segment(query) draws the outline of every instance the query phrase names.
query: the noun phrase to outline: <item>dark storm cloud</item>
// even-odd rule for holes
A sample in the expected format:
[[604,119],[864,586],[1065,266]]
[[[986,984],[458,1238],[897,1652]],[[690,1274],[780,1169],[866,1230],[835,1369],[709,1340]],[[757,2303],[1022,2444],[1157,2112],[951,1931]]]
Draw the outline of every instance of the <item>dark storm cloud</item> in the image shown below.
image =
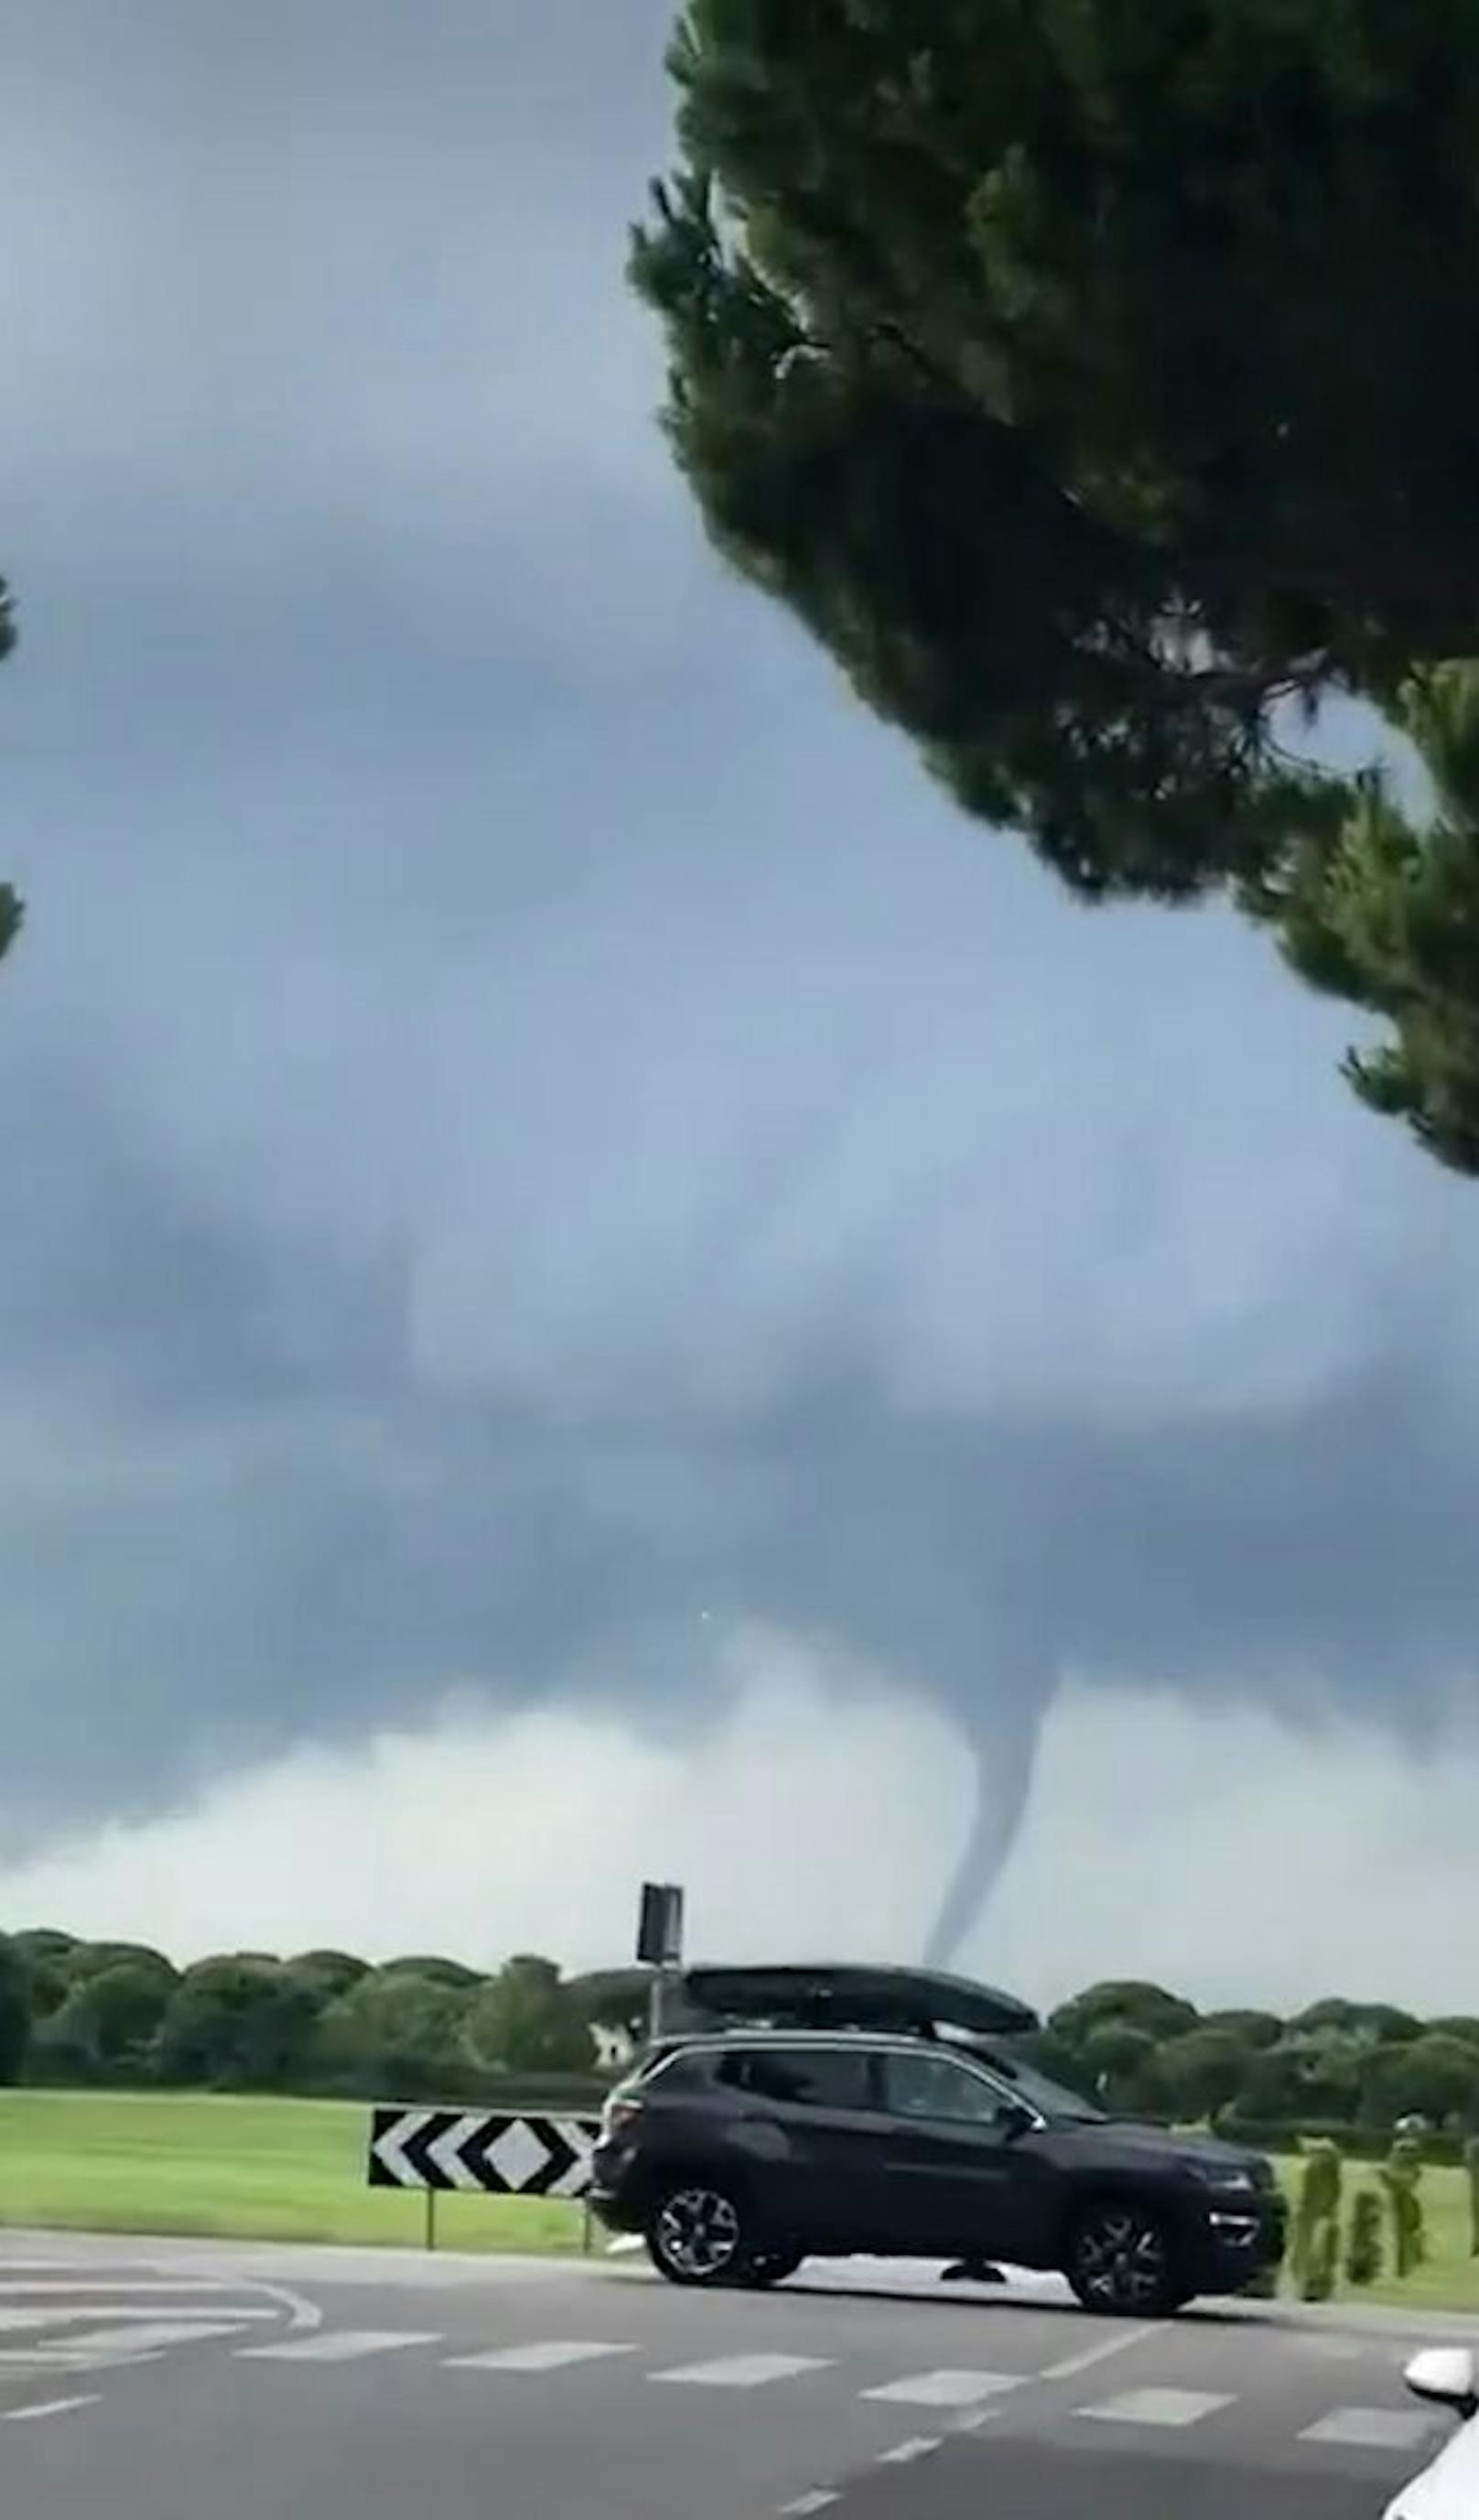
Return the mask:
[[1350,1104],[1333,1074],[1343,1030],[1225,922],[1076,913],[1008,849],[958,824],[784,625],[708,563],[650,424],[654,349],[619,289],[622,226],[662,148],[661,5],[175,6],[51,0],[13,65],[0,179],[9,378],[0,441],[27,644],[1,686],[8,858],[29,886],[33,924],[0,990],[8,1228],[0,1264],[0,1574],[6,1600],[4,1825],[11,1838],[170,1798],[211,1768],[436,1703],[450,1690],[614,1698],[655,1724],[701,1722],[724,1684],[713,1639],[753,1618],[835,1641],[948,1703],[981,1746],[988,1864],[1026,1781],[1038,1719],[1065,1672],[1380,1717],[1409,1738],[1473,1687],[1477,1208]]

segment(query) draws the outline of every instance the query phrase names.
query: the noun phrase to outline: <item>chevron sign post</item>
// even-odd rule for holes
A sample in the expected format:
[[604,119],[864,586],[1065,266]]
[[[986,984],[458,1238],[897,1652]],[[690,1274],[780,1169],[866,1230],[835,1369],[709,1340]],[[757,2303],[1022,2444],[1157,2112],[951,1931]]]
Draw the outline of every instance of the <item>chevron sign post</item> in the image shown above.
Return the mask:
[[568,2199],[581,2199],[591,2183],[591,2157],[601,2125],[596,2117],[454,2111],[449,2109],[378,2107],[373,2110],[367,2180],[372,2187],[422,2190],[427,2195],[427,2245],[434,2245],[434,2197],[442,2191]]

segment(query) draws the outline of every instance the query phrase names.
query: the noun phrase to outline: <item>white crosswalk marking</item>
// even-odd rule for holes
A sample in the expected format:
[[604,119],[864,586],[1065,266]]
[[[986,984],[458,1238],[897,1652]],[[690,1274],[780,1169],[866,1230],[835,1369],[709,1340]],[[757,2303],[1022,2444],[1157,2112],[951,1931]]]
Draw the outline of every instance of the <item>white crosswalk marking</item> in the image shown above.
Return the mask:
[[860,2393],[865,2399],[885,2403],[955,2408],[972,2408],[991,2397],[1008,2392],[1021,2385],[1020,2377],[980,2370],[961,2369],[940,2369],[904,2377]]
[[931,2454],[943,2446],[939,2437],[921,2437],[905,2440],[880,2453],[878,2464],[910,2464]]
[[629,2344],[568,2340],[552,2340],[447,2359],[444,2368],[510,2372],[516,2374],[539,2374],[613,2357],[629,2355],[637,2349]]
[[1233,2403],[1232,2396],[1164,2387],[1145,2387],[1106,2400],[1100,2404],[1076,2410],[1081,2417],[1091,2420],[1173,2428],[1187,2428]]
[[1080,2349],[1043,2368],[1037,2376],[1043,2380],[1060,2380],[1074,2377],[1107,2360],[1133,2349],[1158,2332],[1150,2325],[1141,2325],[1120,2331],[1107,2339],[1100,2340],[1085,2349]]
[[1433,2428],[1433,2418],[1420,2412],[1356,2407],[1339,2408],[1305,2429],[1297,2436],[1301,2441],[1375,2449],[1415,2450],[1423,2444]]
[[769,2354],[739,2355],[651,2373],[647,2376],[656,2383],[701,2387],[749,2389],[830,2367],[826,2359]]
[[342,2363],[385,2353],[442,2343],[440,2331],[323,2330],[265,2347],[243,2348],[238,2359],[301,2363]]
[[782,2506],[777,2520],[813,2520],[813,2516],[836,2504],[841,2498],[838,2490],[820,2489],[804,2495]]

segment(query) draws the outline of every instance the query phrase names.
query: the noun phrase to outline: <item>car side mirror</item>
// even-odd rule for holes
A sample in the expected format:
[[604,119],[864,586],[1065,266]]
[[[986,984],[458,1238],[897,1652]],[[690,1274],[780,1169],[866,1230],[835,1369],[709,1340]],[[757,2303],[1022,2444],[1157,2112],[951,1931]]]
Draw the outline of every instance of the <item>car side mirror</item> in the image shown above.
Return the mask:
[[1002,2113],[1002,2124],[1004,2138],[1008,2141],[1015,2141],[1035,2128],[1038,2122],[1033,2112],[1020,2102],[1011,2102],[1005,2106]]
[[1467,2420],[1479,2413],[1479,2379],[1473,2354],[1464,2347],[1427,2349],[1417,2354],[1406,2367],[1404,2375],[1407,2386],[1417,2398],[1457,2412]]

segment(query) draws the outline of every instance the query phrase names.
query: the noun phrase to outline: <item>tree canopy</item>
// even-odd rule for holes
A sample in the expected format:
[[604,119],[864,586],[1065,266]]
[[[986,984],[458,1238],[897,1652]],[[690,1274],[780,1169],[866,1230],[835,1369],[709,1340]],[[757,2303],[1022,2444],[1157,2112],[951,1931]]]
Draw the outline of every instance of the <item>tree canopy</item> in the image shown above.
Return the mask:
[[[670,353],[666,428],[720,551],[813,630],[872,708],[906,731],[967,811],[1020,831],[1079,894],[1184,900],[1223,891],[1274,928],[1293,965],[1384,1026],[1348,1063],[1356,1088],[1454,1166],[1479,1172],[1479,338],[1468,316],[1479,248],[1479,0],[690,0],[671,46],[680,162],[632,247],[635,284],[663,319]],[[1434,815],[1412,823],[1377,773],[1355,780],[1314,766],[1307,730],[1332,697],[1364,699],[1414,739],[1433,772]]]
[[[283,1960],[264,1954],[219,1954],[181,1971],[151,1948],[38,1929],[0,1936],[0,2085],[243,2089],[474,2107],[539,2092],[541,2104],[591,2108],[646,2031],[648,1974],[625,1965],[567,1978],[552,1958],[518,1954],[490,1975],[434,1953],[373,1964],[352,1954],[319,1948]],[[1338,2128],[1364,2143],[1416,2113],[1453,2146],[1479,2130],[1479,2020],[1454,2014],[1426,2022],[1392,2004],[1328,1998],[1288,2018],[1248,2008],[1202,2012],[1183,1996],[1156,1984],[1131,1978],[1095,1984],[1054,2009],[1047,2027],[1011,2044],[1020,2060],[1117,2111],[1194,2122],[1211,2119],[1254,2138]],[[682,2026],[682,2004],[665,2007],[666,2027]]]
[[26,2052],[30,2015],[30,1992],[28,1971],[23,1952],[15,1941],[0,1935],[0,2086],[19,2080]]

